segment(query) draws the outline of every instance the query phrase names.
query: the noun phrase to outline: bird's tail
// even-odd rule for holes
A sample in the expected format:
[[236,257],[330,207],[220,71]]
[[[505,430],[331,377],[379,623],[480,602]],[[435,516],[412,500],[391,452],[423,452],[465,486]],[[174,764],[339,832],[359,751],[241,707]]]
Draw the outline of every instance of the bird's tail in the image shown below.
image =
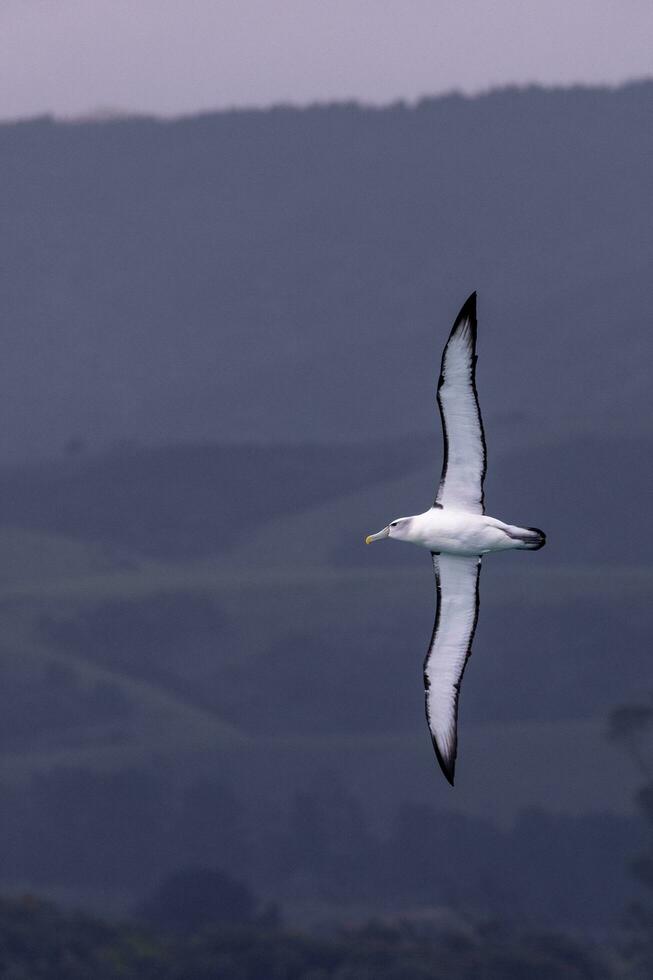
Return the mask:
[[546,542],[546,536],[544,532],[537,528],[511,528],[510,533],[510,537],[516,541],[515,548],[522,550],[537,550],[543,547]]

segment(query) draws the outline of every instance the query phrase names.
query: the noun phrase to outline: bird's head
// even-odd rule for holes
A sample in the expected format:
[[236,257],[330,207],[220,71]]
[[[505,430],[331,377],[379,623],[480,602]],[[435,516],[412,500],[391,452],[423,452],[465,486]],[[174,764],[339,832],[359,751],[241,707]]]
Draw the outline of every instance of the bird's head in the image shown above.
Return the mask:
[[396,519],[376,534],[368,535],[365,540],[367,545],[375,541],[390,537],[400,540],[408,540],[410,535],[410,527],[412,518],[407,517]]

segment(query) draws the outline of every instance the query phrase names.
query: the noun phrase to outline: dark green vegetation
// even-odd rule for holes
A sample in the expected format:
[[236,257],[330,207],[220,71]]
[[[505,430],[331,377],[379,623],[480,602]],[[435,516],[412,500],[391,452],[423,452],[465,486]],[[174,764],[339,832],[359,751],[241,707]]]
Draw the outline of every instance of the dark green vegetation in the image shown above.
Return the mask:
[[[646,822],[632,806],[638,771],[604,736],[606,715],[648,685],[651,625],[650,510],[651,463],[649,270],[653,261],[649,214],[653,84],[619,90],[507,91],[477,99],[447,98],[379,111],[351,106],[222,114],[164,124],[149,119],[65,126],[44,119],[0,128],[0,185],[3,348],[0,360],[0,885],[127,916],[179,869],[222,870],[281,908],[293,925],[448,909],[462,916],[512,918],[516,929],[582,930],[599,936],[614,928],[634,887],[627,860],[646,849]],[[434,592],[428,556],[391,543],[366,549],[362,538],[394,517],[427,507],[438,479],[440,445],[434,395],[441,346],[457,308],[473,287],[479,290],[479,387],[491,454],[486,497],[492,514],[548,531],[543,553],[496,556],[482,571],[480,625],[461,700],[459,781],[453,794],[438,773],[424,721],[421,662],[432,624]],[[314,939],[290,937],[255,918],[246,948],[289,949],[309,976]],[[460,962],[503,957],[503,940],[476,935]],[[378,941],[390,970],[392,942],[409,959],[415,935],[370,940],[360,933],[353,944],[367,951]],[[326,976],[365,976],[329,938]],[[210,940],[182,938],[174,948],[207,957],[216,974]],[[107,943],[131,943],[134,932],[109,930]],[[142,933],[146,953],[167,941]],[[523,956],[539,956],[537,941],[523,940]],[[541,955],[564,956],[565,939]]]
[[347,980],[522,980],[606,980],[614,977],[604,956],[578,942],[553,934],[515,934],[491,922],[478,927],[457,919],[376,924],[320,937],[263,925],[232,927],[216,924],[192,935],[166,934],[135,925],[110,925],[82,914],[64,913],[53,906],[30,898],[0,902],[0,974],[7,980],[137,980]]
[[646,699],[640,699],[617,709],[611,714],[608,732],[609,739],[619,745],[635,764],[643,780],[637,794],[638,809],[645,822],[647,831],[640,852],[630,858],[631,871],[642,887],[637,899],[630,902],[624,923],[626,930],[623,948],[633,980],[646,980],[653,972],[653,766],[653,697],[649,694]]

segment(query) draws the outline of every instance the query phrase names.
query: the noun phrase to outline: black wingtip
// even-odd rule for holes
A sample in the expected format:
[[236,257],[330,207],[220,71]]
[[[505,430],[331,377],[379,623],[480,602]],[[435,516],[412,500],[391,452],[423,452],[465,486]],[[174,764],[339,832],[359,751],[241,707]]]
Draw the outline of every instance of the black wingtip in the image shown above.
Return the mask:
[[445,759],[442,755],[434,737],[432,735],[432,742],[436,757],[441,770],[448,782],[452,787],[454,786],[455,768],[456,759],[454,754],[453,758]]
[[476,291],[473,291],[464,303],[459,312],[454,323],[453,330],[455,331],[461,322],[468,321],[476,328],[476,309],[477,295]]

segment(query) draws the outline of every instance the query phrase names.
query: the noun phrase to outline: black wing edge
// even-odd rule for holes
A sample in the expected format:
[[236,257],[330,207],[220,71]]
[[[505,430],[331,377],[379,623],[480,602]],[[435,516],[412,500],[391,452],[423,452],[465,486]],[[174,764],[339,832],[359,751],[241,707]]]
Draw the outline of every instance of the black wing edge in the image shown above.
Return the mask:
[[441,476],[433,506],[439,508],[443,508],[437,498],[446,477],[448,458],[448,437],[444,412],[440,400],[439,393],[444,381],[444,363],[449,342],[463,324],[468,322],[469,326],[472,357],[472,385],[479,421],[483,451],[483,470],[481,478],[481,505],[484,514],[485,510],[483,485],[487,469],[487,448],[475,377],[477,357],[476,351],[477,329],[477,294],[474,290],[463,304],[455,320],[442,354],[440,375],[438,380],[437,399],[440,414],[443,436],[443,463]]
[[462,322],[468,320],[470,324],[473,345],[475,346],[477,326],[477,316],[476,312],[477,296],[476,291],[473,291],[465,301],[457,316],[451,331],[450,337],[455,334]]
[[[454,686],[455,690],[454,715],[454,733],[453,748],[450,754],[444,757],[431,731],[427,704],[425,698],[425,709],[427,724],[432,743],[438,763],[446,779],[453,788],[454,783],[458,741],[457,733],[458,719],[458,708],[460,689],[466,667],[472,652],[472,647],[478,620],[480,604],[480,597],[479,586],[481,566],[480,556],[477,563],[475,589],[475,614],[469,639],[465,661],[460,675]],[[440,553],[431,552],[434,566],[436,583],[436,614],[431,639],[423,664],[423,676],[425,692],[429,690],[430,684],[426,671],[427,666],[435,644],[439,623],[441,603],[441,594],[439,568],[436,560]]]

